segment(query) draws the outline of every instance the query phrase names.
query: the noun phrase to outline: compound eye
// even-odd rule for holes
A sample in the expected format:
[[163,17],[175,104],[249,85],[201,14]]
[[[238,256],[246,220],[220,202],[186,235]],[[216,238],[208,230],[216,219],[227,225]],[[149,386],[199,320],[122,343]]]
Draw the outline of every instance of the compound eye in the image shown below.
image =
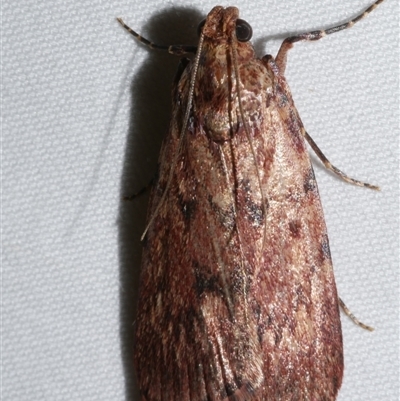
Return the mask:
[[202,32],[202,30],[205,24],[206,20],[204,20],[206,19],[202,20],[199,24],[197,28],[197,33],[199,37],[200,37],[200,36]]
[[250,25],[245,21],[241,19],[237,19],[236,22],[236,36],[239,42],[246,42],[250,40],[252,36],[252,29]]

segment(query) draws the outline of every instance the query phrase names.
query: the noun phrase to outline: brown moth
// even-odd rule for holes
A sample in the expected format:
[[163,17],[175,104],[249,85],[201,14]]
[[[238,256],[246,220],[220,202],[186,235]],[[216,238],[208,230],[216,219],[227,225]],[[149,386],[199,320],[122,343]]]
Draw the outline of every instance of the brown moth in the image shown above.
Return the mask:
[[350,183],[377,189],[373,186],[350,178],[331,164],[306,132],[294,104],[284,75],[288,50],[298,41],[317,40],[328,34],[351,27],[384,0],[379,0],[354,20],[328,30],[311,32],[287,38],[275,59],[269,55],[257,59],[250,41],[252,28],[240,18],[237,7],[214,7],[199,27],[200,35],[198,46],[159,46],[142,38],[119,20],[128,31],[149,47],[169,50],[173,54],[196,53],[193,60],[183,60],[172,92],[173,112],[169,132],[164,141],[159,160],[159,174],[152,190],[144,241],[137,317],[135,325],[135,367],[143,401],[268,401],[335,400],[342,382],[343,368],[343,350],[338,297],[334,277],[326,227],[314,173],[306,146],[307,141],[328,169]]

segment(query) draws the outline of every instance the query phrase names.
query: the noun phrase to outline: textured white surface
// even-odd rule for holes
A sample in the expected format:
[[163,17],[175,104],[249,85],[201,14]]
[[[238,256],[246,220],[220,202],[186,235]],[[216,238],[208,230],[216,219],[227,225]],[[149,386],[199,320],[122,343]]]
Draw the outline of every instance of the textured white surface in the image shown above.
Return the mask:
[[[172,56],[151,53],[130,38],[117,24],[114,17],[122,16],[128,24],[158,43],[195,43],[196,25],[216,3],[208,1],[189,2],[124,0],[70,1],[3,0],[2,5],[2,322],[2,401],[136,400],[131,362],[133,313],[141,246],[138,238],[144,226],[146,198],[130,204],[122,204],[120,195],[134,192],[147,183],[154,173],[160,141],[168,126],[170,85],[178,60]],[[290,54],[287,75],[294,97],[307,130],[334,164],[353,176],[382,186],[380,193],[344,184],[315,163],[328,226],[339,294],[358,317],[377,329],[371,334],[356,327],[346,317],[342,318],[345,349],[345,376],[339,400],[399,400],[398,322],[399,312],[399,172],[398,168],[399,130],[399,6],[396,0],[387,0],[366,19],[351,29],[310,44],[298,44]],[[269,0],[237,3],[245,20],[252,24],[257,52],[275,54],[282,39],[290,34],[333,25],[355,15],[370,4],[369,0],[340,1],[336,0],[300,1]]]

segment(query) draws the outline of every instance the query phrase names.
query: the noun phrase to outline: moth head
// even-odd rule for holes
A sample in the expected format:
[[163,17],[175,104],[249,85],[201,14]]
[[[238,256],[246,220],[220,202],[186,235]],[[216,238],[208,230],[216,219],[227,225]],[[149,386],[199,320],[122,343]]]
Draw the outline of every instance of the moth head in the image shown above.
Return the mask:
[[216,6],[211,10],[206,19],[200,22],[198,26],[198,36],[203,33],[205,37],[218,40],[222,40],[234,37],[241,42],[246,42],[250,40],[252,36],[252,28],[247,22],[239,18],[239,10],[235,7],[224,8],[220,6]]

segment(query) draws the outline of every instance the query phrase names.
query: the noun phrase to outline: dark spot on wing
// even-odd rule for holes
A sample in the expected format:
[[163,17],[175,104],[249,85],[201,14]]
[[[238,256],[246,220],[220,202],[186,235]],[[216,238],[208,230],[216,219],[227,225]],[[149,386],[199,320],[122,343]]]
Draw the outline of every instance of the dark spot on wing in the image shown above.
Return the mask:
[[304,180],[303,187],[305,192],[314,192],[316,189],[317,188],[316,181],[313,169],[311,167],[306,176]]
[[294,309],[298,310],[299,305],[305,305],[308,311],[310,309],[311,305],[309,300],[304,290],[303,285],[299,284],[296,288],[296,296],[297,294],[296,301],[296,308]]
[[197,204],[196,200],[192,199],[186,199],[186,200],[181,196],[179,196],[179,201],[180,209],[183,215],[184,219],[186,223],[190,222],[195,213],[197,208]]
[[321,247],[321,254],[324,259],[331,260],[331,256],[329,244],[328,236],[325,234],[322,241],[320,245]]
[[279,84],[276,84],[275,87],[275,92],[277,96],[278,103],[278,107],[283,107],[287,106],[288,102],[288,99],[285,93]]
[[240,208],[244,202],[244,207],[246,211],[246,218],[252,223],[257,226],[261,226],[264,221],[264,212],[261,204],[258,204],[253,201],[253,198],[249,180],[243,180],[239,186],[240,190],[238,190],[238,207]]
[[294,147],[295,147],[298,153],[304,152],[305,150],[304,136],[303,136],[299,120],[297,115],[291,108],[289,112],[289,116],[286,120],[286,124],[289,131],[290,132]]
[[200,297],[206,293],[214,293],[221,294],[222,290],[219,282],[219,278],[211,273],[211,269],[205,266],[200,266],[198,263],[194,263],[195,267],[195,281],[196,279],[195,288],[198,296]]
[[294,220],[289,222],[289,229],[292,236],[296,238],[300,236],[301,225],[300,221],[296,220]]
[[226,383],[225,386],[225,391],[227,396],[230,396],[234,394],[237,389],[238,388],[234,385],[230,383]]
[[249,201],[247,205],[248,214],[247,215],[248,219],[253,223],[258,226],[261,226],[264,220],[263,217],[263,210],[261,206],[251,201]]

